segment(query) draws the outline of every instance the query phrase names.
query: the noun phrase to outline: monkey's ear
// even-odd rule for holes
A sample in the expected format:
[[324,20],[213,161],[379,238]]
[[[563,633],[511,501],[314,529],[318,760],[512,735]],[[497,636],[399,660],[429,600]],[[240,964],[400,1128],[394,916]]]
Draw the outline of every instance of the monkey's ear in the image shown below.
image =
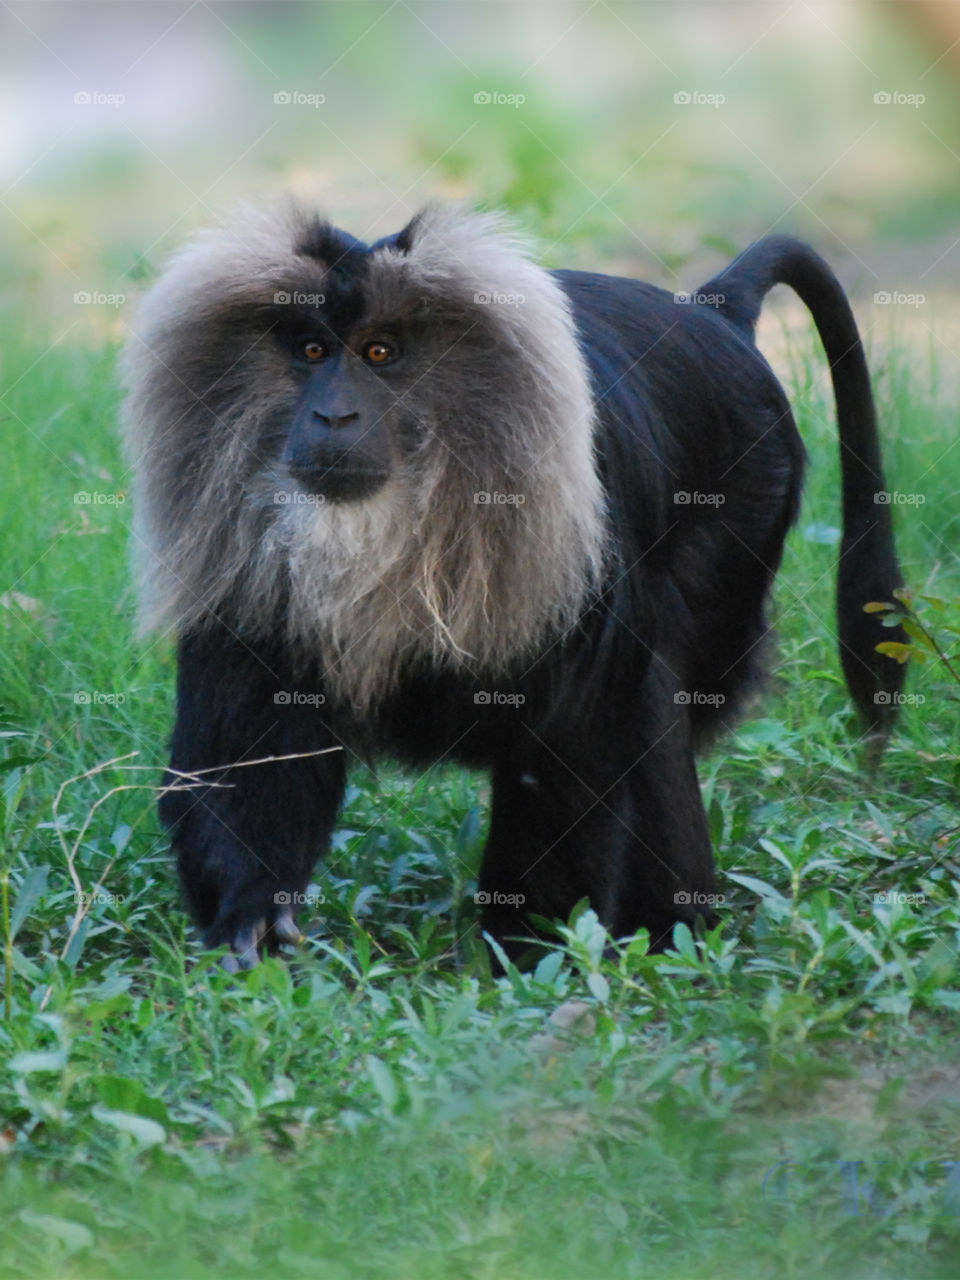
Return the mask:
[[409,253],[422,224],[422,215],[418,212],[401,231],[390,236],[384,237],[371,246],[372,250],[386,249],[405,255]]
[[396,247],[398,251],[404,254],[408,253],[413,245],[414,239],[422,224],[422,216],[418,212],[410,221],[396,236]]

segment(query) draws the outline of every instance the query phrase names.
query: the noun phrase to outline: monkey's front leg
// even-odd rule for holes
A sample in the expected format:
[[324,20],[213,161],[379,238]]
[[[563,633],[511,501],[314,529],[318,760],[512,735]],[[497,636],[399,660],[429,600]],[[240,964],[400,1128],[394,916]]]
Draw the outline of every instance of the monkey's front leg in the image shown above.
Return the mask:
[[[321,690],[296,685],[276,655],[250,647],[221,626],[182,638],[178,650],[177,715],[166,787],[159,804],[160,817],[171,833],[184,894],[209,946],[231,945],[240,968],[253,966],[261,949],[272,950],[297,937],[292,908],[306,887],[316,858],[328,843],[343,796],[345,771],[344,752],[338,748],[319,755],[303,755],[337,746],[326,724]],[[302,757],[256,764],[242,762],[297,755]]]

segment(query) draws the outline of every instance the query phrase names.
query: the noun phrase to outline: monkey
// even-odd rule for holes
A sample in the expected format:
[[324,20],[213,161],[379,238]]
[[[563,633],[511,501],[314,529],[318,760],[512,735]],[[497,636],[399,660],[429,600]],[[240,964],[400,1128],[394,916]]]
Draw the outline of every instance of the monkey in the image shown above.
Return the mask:
[[614,938],[648,930],[651,949],[668,947],[675,925],[715,921],[716,870],[695,764],[697,752],[733,721],[764,673],[769,592],[799,508],[806,454],[785,392],[754,341],[763,298],[776,283],[791,286],[812,314],[832,373],[841,457],[843,528],[837,579],[837,640],[846,683],[867,734],[885,738],[893,728],[904,669],[875,651],[878,641],[898,637],[863,606],[889,600],[902,581],[895,550],[869,372],[852,310],[836,275],[809,245],[780,234],[759,240],[692,295],[676,295],[638,280],[544,266],[504,215],[435,202],[395,234],[369,243],[338,229],[318,210],[293,200],[244,210],[181,247],[143,300],[123,357],[125,435],[135,472],[133,540],[143,631],[173,631],[177,644],[176,715],[159,813],[170,835],[186,902],[209,947],[226,947],[234,971],[298,937],[293,910],[335,828],[349,765],[388,757],[420,769],[443,759],[488,772],[493,797],[477,892],[482,928],[515,960],[542,934],[530,917],[562,921],[585,898]]

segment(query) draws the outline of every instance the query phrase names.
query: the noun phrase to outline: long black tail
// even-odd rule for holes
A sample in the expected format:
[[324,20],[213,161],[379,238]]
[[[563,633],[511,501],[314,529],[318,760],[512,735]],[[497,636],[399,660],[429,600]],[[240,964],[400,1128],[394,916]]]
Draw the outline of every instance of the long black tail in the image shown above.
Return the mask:
[[904,666],[874,650],[882,640],[906,640],[900,629],[882,629],[876,615],[862,612],[869,601],[889,601],[902,582],[893,539],[890,498],[885,484],[874,403],[866,360],[854,317],[841,285],[826,262],[807,245],[789,236],[770,236],[752,245],[700,291],[724,297],[719,310],[734,324],[753,332],[766,293],[778,282],[792,287],[812,314],[830,365],[837,412],[842,478],[843,535],[838,567],[837,610],[840,656],[851,697],[871,730],[889,734],[896,718],[905,672]]

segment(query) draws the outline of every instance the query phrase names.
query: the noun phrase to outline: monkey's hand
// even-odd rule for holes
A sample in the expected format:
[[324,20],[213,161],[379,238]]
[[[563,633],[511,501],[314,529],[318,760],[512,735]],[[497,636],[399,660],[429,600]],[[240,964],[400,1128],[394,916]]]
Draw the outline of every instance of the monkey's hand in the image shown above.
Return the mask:
[[227,972],[234,973],[255,967],[264,949],[269,949],[271,935],[276,945],[283,944],[296,945],[303,939],[290,909],[284,909],[269,925],[264,917],[235,933],[230,940],[231,954],[224,957],[222,963]]
[[232,971],[252,968],[263,953],[277,953],[283,945],[296,944],[302,936],[294,921],[294,911],[304,900],[303,893],[310,876],[313,846],[306,847],[307,828],[301,828],[299,846],[290,832],[283,843],[269,837],[254,819],[264,798],[259,797],[257,812],[251,812],[230,786],[167,794],[161,801],[161,815],[171,828],[183,891],[208,948],[230,947],[233,955],[227,958],[226,967]]

